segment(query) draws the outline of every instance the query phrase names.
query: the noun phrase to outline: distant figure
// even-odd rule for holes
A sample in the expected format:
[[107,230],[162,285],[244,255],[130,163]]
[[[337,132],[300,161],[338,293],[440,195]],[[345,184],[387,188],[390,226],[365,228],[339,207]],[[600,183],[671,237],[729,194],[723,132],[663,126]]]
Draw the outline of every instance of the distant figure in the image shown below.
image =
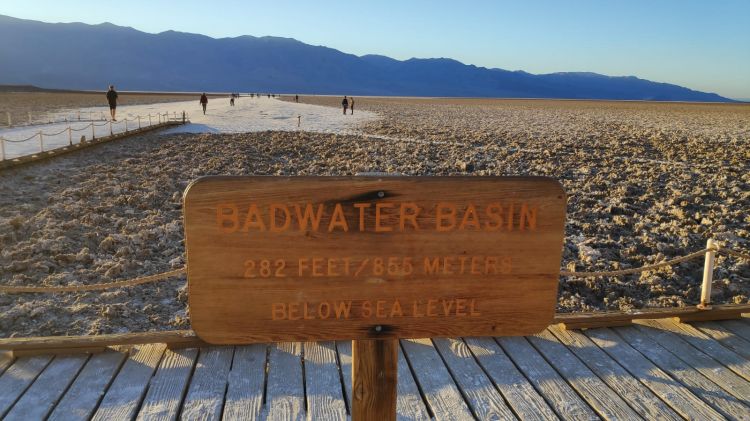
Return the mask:
[[203,113],[205,116],[208,100],[206,93],[203,93],[200,98],[200,101],[199,101],[201,105],[203,110]]
[[347,97],[345,96],[341,103],[343,108],[343,114],[346,115],[346,112],[348,108],[349,103]]
[[271,98],[271,94],[267,94],[269,100]]
[[353,116],[354,106],[354,98],[352,97],[350,97],[350,107],[351,113]]
[[110,85],[108,91],[106,95],[109,105],[111,117],[112,121],[116,121],[116,111],[117,101],[118,95],[113,85]]
[[295,95],[295,102],[299,103],[297,102],[299,102],[299,98],[298,95]]
[[232,97],[230,99],[230,106],[234,106],[235,104],[235,99],[233,94]]

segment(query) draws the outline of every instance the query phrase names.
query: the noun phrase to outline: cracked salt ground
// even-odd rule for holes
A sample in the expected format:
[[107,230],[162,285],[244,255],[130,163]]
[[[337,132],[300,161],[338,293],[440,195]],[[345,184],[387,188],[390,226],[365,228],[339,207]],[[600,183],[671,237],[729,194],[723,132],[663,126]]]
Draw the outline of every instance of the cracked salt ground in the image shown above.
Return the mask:
[[[747,210],[750,206],[750,173],[744,170],[750,161],[747,122],[750,112],[741,107],[665,104],[655,108],[652,104],[577,103],[519,102],[466,102],[454,105],[426,101],[361,99],[357,105],[380,116],[347,128],[352,134],[297,131],[214,134],[148,134],[2,173],[0,186],[0,279],[7,285],[63,285],[105,282],[164,272],[184,264],[181,195],[189,182],[202,175],[347,175],[376,171],[416,175],[547,175],[560,179],[570,196],[562,267],[579,270],[608,270],[640,266],[703,248],[709,236],[747,250],[750,238]],[[185,328],[190,325],[184,277],[164,282],[101,292],[49,295],[0,295],[0,337],[82,334]],[[627,277],[561,282],[558,311],[618,309],[695,304],[699,297],[702,261],[691,261],[669,268]],[[713,302],[746,303],[750,294],[750,265],[721,255],[717,258]],[[625,155],[684,163],[686,167],[614,159]],[[581,262],[581,244],[600,254],[592,263]],[[330,112],[333,120],[344,117],[337,108],[320,108],[321,115]],[[420,140],[415,142],[373,138],[369,135]]]

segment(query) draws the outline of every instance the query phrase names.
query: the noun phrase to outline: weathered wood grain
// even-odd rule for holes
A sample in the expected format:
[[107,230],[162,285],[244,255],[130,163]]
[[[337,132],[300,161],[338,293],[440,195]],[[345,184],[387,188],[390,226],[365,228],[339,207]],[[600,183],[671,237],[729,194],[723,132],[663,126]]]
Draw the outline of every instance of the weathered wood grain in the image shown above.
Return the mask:
[[738,399],[730,394],[685,362],[658,344],[645,334],[632,327],[617,329],[616,332],[631,346],[672,377],[687,387],[690,391],[729,419],[750,420],[750,409]]
[[187,394],[182,405],[181,420],[221,420],[223,404],[234,351],[234,347],[209,347],[200,349],[200,353],[190,383]]
[[664,321],[648,321],[644,323],[647,325],[664,329],[676,334],[681,338],[702,352],[710,356],[745,379],[750,381],[750,361],[732,351],[690,325],[662,320]]
[[135,417],[150,381],[164,353],[166,346],[162,344],[137,345],[132,349],[128,359],[120,370],[107,392],[93,417],[94,420],[130,419]]
[[430,339],[410,339],[401,341],[406,358],[412,369],[418,383],[436,419],[451,419],[455,420],[472,419],[473,416],[462,395]]
[[399,343],[397,339],[383,339],[381,340],[358,340],[352,341],[352,419],[356,421],[390,421],[396,419],[398,363],[398,353]]
[[[397,419],[401,421],[422,420],[430,418],[424,402],[420,394],[408,364],[400,347],[398,353],[398,372],[397,395]],[[352,393],[351,341],[337,341],[336,343],[340,362],[341,370],[345,385],[345,390],[348,400]],[[351,408],[351,403],[349,400],[349,408]]]
[[[306,392],[308,411],[308,417],[312,419],[346,420],[347,412],[342,390],[341,378],[336,356],[336,347],[334,342],[307,342],[303,344]],[[395,403],[393,410],[395,414]]]
[[90,419],[108,388],[128,356],[127,353],[110,349],[102,353],[92,355],[50,415],[49,420],[86,420]]
[[637,329],[674,354],[681,359],[689,364],[709,379],[723,388],[736,397],[742,400],[746,404],[750,404],[750,383],[735,373],[725,367],[718,361],[691,345],[680,336],[672,332],[650,326],[637,325]]
[[25,392],[5,417],[4,420],[11,420],[26,421],[46,418],[88,359],[88,355],[75,355],[73,356],[58,356],[50,363]]
[[492,419],[512,420],[517,418],[507,406],[501,395],[476,361],[467,346],[461,338],[449,339],[437,338],[433,341],[446,365],[476,417],[483,420]]
[[245,346],[236,346],[232,366],[229,376],[227,391],[222,419],[226,421],[235,421],[254,420],[259,418],[262,409],[264,393],[264,385],[266,377],[266,364],[268,347],[265,343]]
[[682,418],[648,388],[642,384],[618,363],[611,358],[585,335],[579,332],[564,330],[554,326],[550,326],[549,330],[569,349],[618,395],[646,420],[657,419],[681,420]]
[[604,420],[642,419],[639,415],[622,399],[568,349],[557,340],[549,331],[545,330],[539,334],[528,337],[533,346],[545,357],[547,361],[551,362],[560,374],[588,403]]
[[292,340],[371,339],[484,335],[532,334],[542,330],[552,321],[556,299],[565,213],[565,194],[556,180],[536,177],[210,177],[197,180],[186,190],[184,202],[192,329],[203,339],[216,344],[270,342]]
[[686,418],[709,420],[719,420],[724,418],[722,415],[693,394],[686,388],[648,360],[624,341],[609,328],[586,330],[586,335],[603,350],[622,365],[645,385],[666,402],[677,412]]
[[750,359],[750,341],[737,334],[728,328],[728,321],[724,321],[720,322],[698,322],[692,324],[696,327],[703,333],[740,355],[746,359]]
[[0,417],[3,417],[11,408],[49,363],[53,359],[49,356],[19,357],[0,377]]
[[564,419],[577,420],[594,420],[599,418],[596,414],[557,373],[531,345],[522,337],[495,338],[506,353],[525,376],[546,399],[560,417]]
[[302,367],[302,344],[298,342],[284,342],[270,345],[270,350],[268,358],[268,376],[266,398],[266,406],[260,417],[269,419],[300,420],[306,419],[305,408],[305,400]]
[[722,322],[722,325],[744,339],[750,341],[750,324],[745,322],[742,320],[729,320]]
[[152,380],[137,417],[138,421],[167,421],[175,420],[179,414],[182,401],[188,386],[193,368],[198,355],[198,349],[192,348],[173,351],[167,349]]
[[518,370],[499,345],[491,338],[465,338],[466,343],[479,363],[505,398],[510,406],[520,419],[527,420],[551,420],[560,419],[550,407],[544,399]]

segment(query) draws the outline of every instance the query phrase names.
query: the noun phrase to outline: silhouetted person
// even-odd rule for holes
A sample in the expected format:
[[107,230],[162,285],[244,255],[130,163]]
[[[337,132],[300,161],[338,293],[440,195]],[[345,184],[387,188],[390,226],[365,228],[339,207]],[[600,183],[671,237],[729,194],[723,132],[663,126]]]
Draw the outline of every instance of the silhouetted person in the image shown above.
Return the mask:
[[299,100],[298,102],[299,98],[298,95],[295,95],[295,102],[297,102],[298,104]]
[[345,96],[341,103],[343,108],[343,114],[346,115],[346,112],[348,108],[349,103],[347,97]]
[[203,110],[203,114],[205,115],[208,101],[208,99],[205,93],[203,93],[200,98],[200,101],[199,101],[201,105]]
[[354,98],[352,97],[350,97],[350,107],[351,113],[353,116],[354,106]]
[[116,111],[117,101],[118,95],[113,85],[110,85],[106,95],[109,105],[111,117],[112,121],[116,121]]
[[234,94],[230,99],[230,106],[234,106],[235,105],[235,101]]

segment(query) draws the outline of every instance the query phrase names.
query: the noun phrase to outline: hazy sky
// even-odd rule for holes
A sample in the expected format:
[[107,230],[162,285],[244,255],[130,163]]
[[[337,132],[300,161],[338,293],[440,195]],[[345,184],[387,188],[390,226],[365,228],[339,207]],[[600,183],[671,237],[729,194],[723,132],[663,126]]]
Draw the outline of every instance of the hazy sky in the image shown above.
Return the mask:
[[359,2],[355,1],[223,0],[181,1],[131,0],[120,2],[73,0],[0,0],[0,14],[50,22],[112,23],[154,33],[171,29],[220,37],[246,35],[291,37],[309,44],[328,46],[352,54],[381,54],[400,59],[415,57],[451,57],[467,64],[540,73],[563,71],[590,71],[610,75],[632,75],[656,81],[673,83],[734,98],[750,98],[750,0],[584,0],[438,1],[416,0]]

